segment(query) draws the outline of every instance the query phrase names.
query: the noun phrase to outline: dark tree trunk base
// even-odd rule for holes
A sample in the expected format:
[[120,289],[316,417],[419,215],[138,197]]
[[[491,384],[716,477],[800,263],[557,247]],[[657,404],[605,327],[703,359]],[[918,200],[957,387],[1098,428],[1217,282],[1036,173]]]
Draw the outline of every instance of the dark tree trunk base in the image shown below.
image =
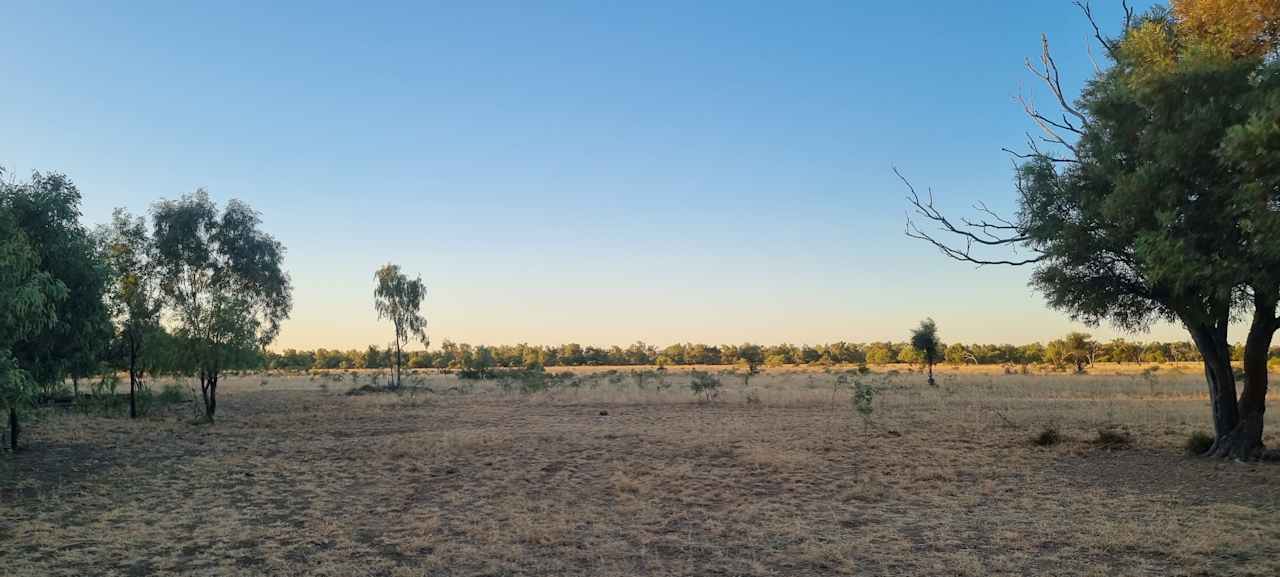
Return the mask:
[[16,453],[18,449],[19,436],[20,432],[20,426],[16,409],[10,406],[8,418],[9,420],[9,442],[11,451]]
[[1245,415],[1231,432],[1217,439],[1204,456],[1214,458],[1228,458],[1240,461],[1254,461],[1263,459],[1266,453],[1262,438],[1263,423],[1261,414]]

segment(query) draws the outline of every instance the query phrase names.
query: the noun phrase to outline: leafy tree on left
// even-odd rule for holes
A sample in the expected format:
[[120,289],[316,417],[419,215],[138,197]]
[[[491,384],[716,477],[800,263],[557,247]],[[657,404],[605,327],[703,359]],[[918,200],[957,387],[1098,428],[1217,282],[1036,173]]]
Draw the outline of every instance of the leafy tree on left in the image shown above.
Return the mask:
[[113,214],[112,221],[97,231],[101,257],[110,270],[110,288],[106,297],[116,324],[116,350],[126,363],[130,383],[129,396],[129,418],[137,418],[136,394],[142,384],[143,356],[148,344],[153,343],[162,329],[160,324],[161,302],[153,248],[144,218],[134,217],[119,207]]
[[18,410],[32,399],[35,386],[52,391],[69,375],[74,380],[93,371],[110,337],[110,324],[103,298],[107,275],[96,256],[94,242],[79,221],[80,193],[65,175],[34,173],[28,182],[0,182],[0,370],[0,402],[9,412],[11,446],[17,448]]

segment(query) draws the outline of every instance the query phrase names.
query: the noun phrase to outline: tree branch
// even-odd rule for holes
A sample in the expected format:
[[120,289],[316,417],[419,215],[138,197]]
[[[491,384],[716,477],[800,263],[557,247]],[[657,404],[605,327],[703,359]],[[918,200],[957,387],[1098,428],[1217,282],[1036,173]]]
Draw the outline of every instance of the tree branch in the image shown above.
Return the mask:
[[[1104,37],[1093,13],[1090,4],[1089,0],[1077,0],[1072,3],[1081,9],[1093,29],[1095,39],[1106,49],[1113,60],[1118,59],[1117,50],[1115,44]],[[1130,26],[1134,12],[1132,7],[1128,6],[1128,0],[1123,0],[1122,5],[1125,12],[1125,29],[1127,30]]]
[[[988,247],[1007,246],[1015,247],[1030,240],[1017,225],[997,215],[983,204],[979,203],[978,210],[989,214],[997,222],[961,220],[962,226],[956,226],[933,205],[932,190],[928,191],[928,199],[924,200],[910,182],[895,166],[894,173],[909,189],[908,199],[917,214],[933,222],[946,232],[960,237],[964,244],[963,248],[946,244],[920,229],[908,214],[905,234],[909,237],[928,242],[949,258],[982,266],[993,265],[1021,266],[1038,262],[1044,258],[1043,254],[1022,260],[1007,259],[988,259],[975,256],[973,252],[975,244]],[[995,233],[1011,231],[1017,234],[1000,236]]]

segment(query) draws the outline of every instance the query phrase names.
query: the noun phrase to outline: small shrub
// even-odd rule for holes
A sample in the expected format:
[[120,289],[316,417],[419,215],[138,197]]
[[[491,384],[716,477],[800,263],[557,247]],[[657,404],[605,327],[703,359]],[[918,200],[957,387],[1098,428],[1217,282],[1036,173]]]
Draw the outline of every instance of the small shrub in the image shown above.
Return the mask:
[[697,371],[695,370],[690,373],[691,377],[690,388],[694,394],[701,394],[708,403],[713,400],[718,396],[721,385],[720,378],[707,372]]
[[1046,425],[1037,435],[1033,437],[1032,441],[1036,446],[1045,447],[1057,445],[1061,442],[1062,437],[1057,428],[1053,425]]
[[642,390],[646,389],[646,380],[652,379],[656,381],[657,373],[651,370],[636,370],[632,369],[631,374],[635,381],[637,389]]
[[1105,427],[1098,430],[1097,436],[1094,441],[1094,444],[1101,448],[1110,449],[1122,449],[1126,448],[1132,444],[1132,437],[1128,432],[1112,427]]
[[853,387],[853,395],[851,400],[855,411],[860,415],[864,422],[864,429],[869,428],[871,424],[871,420],[874,409],[874,401],[878,390],[872,385],[859,380],[855,380]]
[[189,401],[188,391],[176,382],[172,382],[165,385],[158,394],[155,400],[161,404],[175,404]]
[[1186,452],[1191,455],[1202,455],[1209,451],[1215,441],[1213,436],[1202,431],[1196,431],[1190,435],[1185,445]]

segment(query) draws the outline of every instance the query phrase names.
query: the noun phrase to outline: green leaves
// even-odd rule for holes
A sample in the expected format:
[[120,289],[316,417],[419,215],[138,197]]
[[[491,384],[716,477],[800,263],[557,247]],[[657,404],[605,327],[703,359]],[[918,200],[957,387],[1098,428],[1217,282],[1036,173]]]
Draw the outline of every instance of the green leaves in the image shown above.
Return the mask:
[[379,319],[391,320],[395,328],[395,341],[401,345],[406,344],[411,336],[425,343],[426,339],[425,329],[426,319],[418,312],[427,289],[420,278],[410,279],[401,271],[399,266],[388,263],[376,271],[374,276],[377,283],[375,290],[375,306]]
[[222,368],[249,351],[262,348],[275,339],[282,321],[288,317],[292,305],[290,280],[282,267],[285,248],[273,238],[259,229],[260,217],[243,202],[232,200],[221,213],[203,189],[176,200],[161,200],[152,207],[155,272],[159,275],[161,293],[171,307],[177,326],[176,334],[186,343],[195,369],[215,379]]

